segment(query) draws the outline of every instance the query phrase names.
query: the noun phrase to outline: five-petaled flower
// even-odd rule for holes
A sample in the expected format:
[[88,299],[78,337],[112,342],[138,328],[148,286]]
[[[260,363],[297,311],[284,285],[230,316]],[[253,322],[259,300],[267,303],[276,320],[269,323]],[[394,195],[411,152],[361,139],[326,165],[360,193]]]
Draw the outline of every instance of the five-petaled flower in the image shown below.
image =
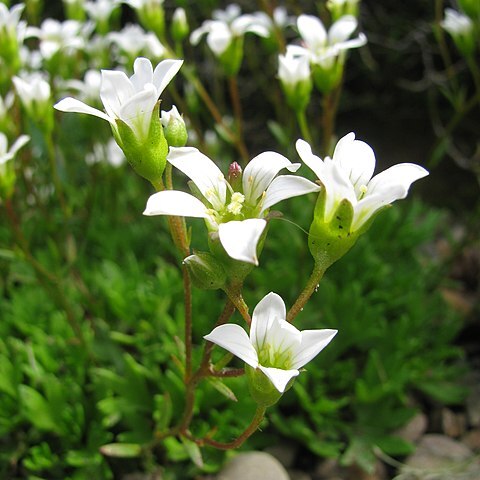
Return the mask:
[[252,159],[244,170],[242,180],[235,191],[214,162],[195,148],[186,147],[182,148],[171,148],[167,160],[191,179],[201,195],[201,199],[182,191],[168,190],[159,192],[149,197],[144,215],[169,215],[204,218],[209,230],[218,233],[220,242],[227,253],[233,259],[258,265],[257,252],[257,244],[267,224],[265,219],[268,209],[282,200],[311,192],[318,191],[319,187],[303,177],[288,175],[279,176],[275,178],[281,169],[286,168],[290,171],[296,171],[301,164],[292,164],[286,157],[274,152],[264,152]]
[[371,147],[364,142],[355,140],[355,133],[349,133],[338,141],[332,158],[327,157],[323,160],[313,154],[310,145],[303,140],[298,140],[296,144],[297,151],[305,164],[315,172],[326,191],[326,195],[323,221],[329,224],[341,202],[345,200],[350,203],[353,208],[353,219],[349,231],[354,232],[361,228],[378,210],[398,199],[405,198],[411,184],[415,181],[428,175],[428,171],[418,165],[410,163],[404,163],[393,166],[382,172],[372,177],[376,162],[374,153]]
[[154,71],[151,63],[148,59],[140,57],[135,60],[134,67],[134,73],[129,79],[124,72],[109,70],[102,70],[102,77],[100,95],[106,113],[87,105],[79,100],[69,97],[62,100],[55,105],[56,109],[67,112],[85,113],[99,117],[110,122],[114,131],[117,131],[117,120],[121,120],[131,128],[137,138],[144,140],[148,135],[153,111],[161,94],[171,80],[181,67],[183,60],[165,60],[159,63]]
[[311,360],[327,346],[336,334],[338,330],[328,329],[321,329],[300,331],[285,320],[286,316],[285,304],[280,296],[271,292],[260,301],[253,311],[250,335],[241,327],[235,324],[227,324],[216,327],[212,332],[203,338],[224,348],[238,357],[254,369],[259,369],[272,383],[279,393],[284,392],[292,378],[298,376],[302,367]]

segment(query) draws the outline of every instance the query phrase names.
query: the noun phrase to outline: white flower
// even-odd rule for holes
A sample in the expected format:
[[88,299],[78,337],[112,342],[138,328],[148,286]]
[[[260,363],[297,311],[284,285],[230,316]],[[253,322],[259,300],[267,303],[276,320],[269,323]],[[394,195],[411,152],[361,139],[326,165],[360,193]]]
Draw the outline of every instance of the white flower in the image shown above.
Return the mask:
[[5,35],[11,39],[17,39],[20,44],[23,40],[23,38],[26,28],[25,22],[21,22],[20,18],[25,6],[23,3],[12,6],[10,10],[4,3],[0,3],[0,37],[4,37]]
[[84,101],[97,101],[99,97],[100,93],[102,77],[101,73],[97,70],[90,69],[85,73],[83,81],[75,79],[67,80],[65,83],[65,87],[74,89],[78,91],[83,102]]
[[10,160],[14,158],[19,149],[23,147],[31,138],[27,135],[21,135],[12,145],[8,150],[8,140],[6,135],[2,132],[0,132],[0,174],[3,174],[4,165]]
[[108,39],[119,47],[121,51],[125,53],[130,57],[136,57],[142,53],[145,55],[152,56],[157,59],[165,56],[166,49],[158,39],[153,32],[146,32],[138,25],[128,24],[119,32],[112,32],[108,34]]
[[253,368],[261,370],[269,379],[279,392],[283,393],[291,379],[299,375],[300,369],[328,345],[338,331],[330,329],[307,330],[301,331],[285,320],[286,316],[285,304],[280,296],[271,292],[260,301],[253,311],[250,335],[241,327],[235,324],[227,324],[217,327],[203,338],[224,348],[238,357]]
[[40,116],[50,102],[51,90],[50,85],[40,73],[35,72],[28,74],[24,74],[20,77],[15,75],[12,79],[19,98],[27,111],[34,117]]
[[110,17],[113,11],[119,6],[119,2],[114,0],[94,0],[94,1],[86,1],[84,7],[88,14],[90,18],[98,22],[103,22],[107,21]]
[[126,159],[124,154],[113,138],[111,137],[106,145],[101,143],[95,143],[93,147],[93,151],[87,154],[85,158],[87,164],[91,165],[102,162],[106,162],[112,166],[116,168],[120,166],[124,163]]
[[135,9],[141,9],[146,8],[144,9],[152,8],[154,7],[163,5],[164,1],[165,0],[123,0],[123,4],[124,3],[130,6]]
[[262,26],[253,15],[241,15],[241,11],[239,6],[235,4],[230,4],[225,11],[219,10],[213,12],[213,20],[207,20],[197,29],[193,31],[190,37],[190,41],[193,45],[197,45],[203,35],[207,34],[207,43],[209,47],[216,56],[222,55],[227,49],[235,38],[241,37],[248,32],[264,37],[269,37],[269,30],[263,24]]
[[323,161],[312,153],[311,148],[308,143],[303,140],[297,140],[296,147],[298,152],[304,163],[315,172],[326,191],[326,199],[324,217],[324,222],[329,223],[341,201],[346,200],[353,206],[354,214],[351,229],[352,233],[359,229],[376,211],[398,199],[405,198],[411,184],[415,181],[428,175],[428,171],[418,165],[410,163],[403,163],[391,167],[372,178],[376,162],[374,152],[369,145],[361,141],[355,140],[355,133],[349,133],[338,141],[332,158],[326,156]]
[[210,231],[218,231],[220,241],[230,258],[258,265],[257,252],[257,244],[267,223],[264,218],[268,209],[284,199],[320,190],[317,185],[301,177],[288,175],[275,178],[281,169],[286,168],[290,171],[296,171],[301,164],[292,164],[286,157],[274,152],[264,152],[252,159],[243,172],[241,191],[234,191],[214,162],[195,148],[171,148],[167,160],[191,179],[203,196],[202,201],[187,193],[171,190],[158,192],[149,198],[144,215],[171,215],[204,218]]
[[178,111],[177,106],[173,105],[170,111],[161,111],[161,122],[163,126],[163,127],[167,127],[172,119],[174,121],[179,121],[185,124],[182,116]]
[[295,85],[303,81],[310,79],[310,69],[308,57],[304,56],[293,56],[290,51],[288,49],[285,55],[279,54],[279,61],[278,76],[282,83],[289,85]]
[[473,21],[466,15],[462,13],[450,8],[445,8],[445,19],[441,22],[441,26],[453,36],[466,34],[469,35],[472,31],[474,27]]
[[90,34],[93,26],[89,23],[84,23],[73,20],[69,20],[62,22],[49,18],[42,22],[40,28],[34,27],[28,27],[26,37],[38,37],[40,41],[40,51],[43,57],[48,60],[58,52],[82,50],[86,44],[87,38]]
[[106,113],[91,107],[76,99],[68,97],[54,105],[57,110],[68,112],[84,113],[96,116],[110,122],[115,131],[117,130],[116,121],[118,119],[126,123],[134,132],[139,139],[145,139],[148,133],[154,108],[161,94],[171,80],[181,67],[183,60],[165,60],[159,63],[154,71],[150,61],[145,58],[136,58],[134,65],[134,73],[129,79],[124,72],[109,70],[102,70],[102,78],[100,96]]
[[299,15],[297,22],[297,26],[305,47],[290,45],[286,48],[294,55],[306,55],[310,59],[311,63],[320,65],[324,68],[330,68],[334,63],[336,58],[344,51],[348,49],[360,47],[366,43],[366,36],[361,32],[358,37],[354,39],[348,40],[357,27],[358,23],[355,17],[350,15],[342,16],[340,19],[333,23],[328,32],[319,18],[309,15]]
[[273,12],[273,18],[265,12],[261,11],[256,11],[253,15],[258,23],[263,26],[272,34],[276,28],[283,30],[288,26],[294,24],[294,17],[288,16],[287,10],[283,7],[276,7]]

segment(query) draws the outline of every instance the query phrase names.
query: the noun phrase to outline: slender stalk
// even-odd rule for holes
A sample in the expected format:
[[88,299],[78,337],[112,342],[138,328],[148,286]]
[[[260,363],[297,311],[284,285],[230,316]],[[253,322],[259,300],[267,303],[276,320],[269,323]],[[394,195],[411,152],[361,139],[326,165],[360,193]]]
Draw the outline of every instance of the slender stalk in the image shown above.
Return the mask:
[[318,263],[315,263],[313,270],[303,290],[298,297],[294,304],[290,309],[287,315],[287,322],[293,322],[293,321],[300,311],[302,311],[305,305],[308,301],[313,293],[318,287],[318,285],[326,270],[326,268],[322,266]]
[[301,110],[296,112],[297,122],[302,136],[311,146],[312,142],[312,137],[309,129],[308,124],[306,117],[306,112],[305,110]]
[[264,417],[266,411],[266,407],[257,406],[257,408],[253,418],[249,426],[245,429],[243,433],[234,440],[226,443],[218,442],[214,440],[207,437],[202,439],[192,439],[200,446],[204,445],[208,445],[222,450],[227,450],[237,448],[241,446],[258,428]]
[[322,116],[323,138],[323,151],[324,155],[330,155],[330,148],[335,128],[335,123],[341,91],[341,84],[332,91],[332,92],[325,94],[322,100]]
[[242,108],[239,91],[237,77],[235,76],[229,76],[228,79],[229,91],[234,113],[234,116],[237,130],[235,143],[240,154],[245,164],[249,162],[249,155],[244,142],[243,137],[243,115]]
[[224,291],[226,292],[228,297],[238,311],[242,316],[242,317],[246,322],[249,326],[251,323],[251,318],[249,314],[249,310],[248,306],[244,300],[241,292],[243,284],[236,284],[230,285],[225,287]]
[[192,375],[192,293],[190,276],[185,265],[182,265],[182,269],[184,293],[185,313],[185,383],[189,382]]

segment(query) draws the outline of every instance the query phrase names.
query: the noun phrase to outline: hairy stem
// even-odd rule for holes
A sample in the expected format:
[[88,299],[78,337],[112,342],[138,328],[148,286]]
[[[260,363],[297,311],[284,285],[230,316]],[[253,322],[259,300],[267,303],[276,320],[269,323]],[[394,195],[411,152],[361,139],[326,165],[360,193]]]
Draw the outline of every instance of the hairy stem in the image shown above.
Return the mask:
[[318,287],[318,285],[326,270],[326,268],[322,266],[318,263],[315,263],[313,270],[303,290],[298,297],[294,304],[290,309],[287,315],[287,322],[293,322],[293,321],[300,311],[302,311],[306,303],[307,303],[311,296]]

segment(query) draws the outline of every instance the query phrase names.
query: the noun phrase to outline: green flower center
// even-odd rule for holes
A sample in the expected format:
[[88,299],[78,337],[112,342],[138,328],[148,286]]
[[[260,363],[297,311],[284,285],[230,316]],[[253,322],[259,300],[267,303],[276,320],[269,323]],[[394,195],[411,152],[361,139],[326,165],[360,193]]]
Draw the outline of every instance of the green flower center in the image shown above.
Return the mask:
[[261,366],[267,367],[271,367],[286,370],[292,369],[292,354],[290,350],[286,350],[282,351],[276,350],[271,344],[265,343],[262,347],[258,354],[259,362]]

